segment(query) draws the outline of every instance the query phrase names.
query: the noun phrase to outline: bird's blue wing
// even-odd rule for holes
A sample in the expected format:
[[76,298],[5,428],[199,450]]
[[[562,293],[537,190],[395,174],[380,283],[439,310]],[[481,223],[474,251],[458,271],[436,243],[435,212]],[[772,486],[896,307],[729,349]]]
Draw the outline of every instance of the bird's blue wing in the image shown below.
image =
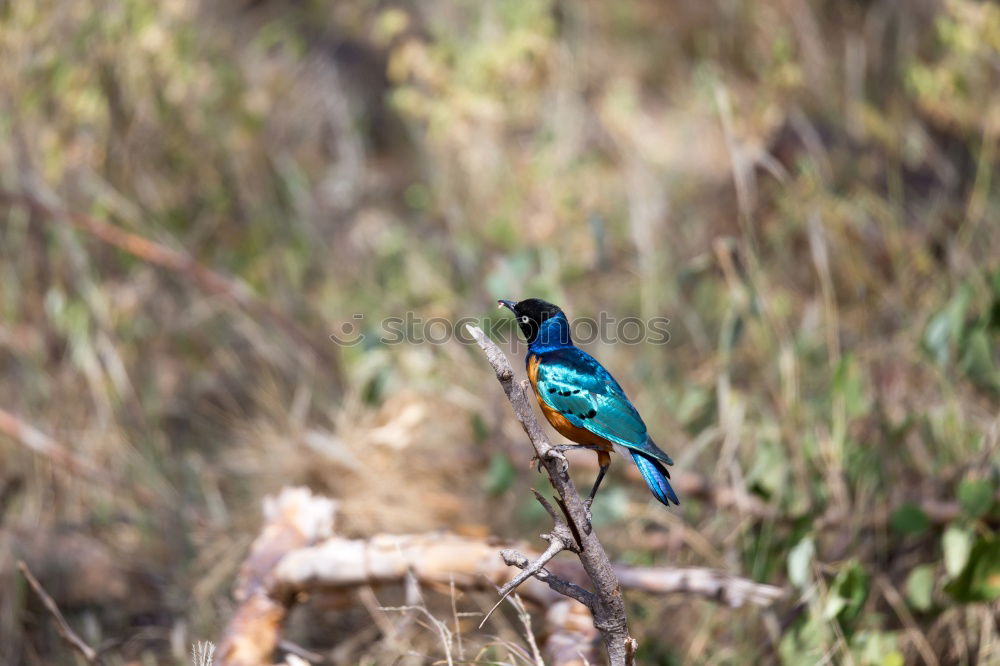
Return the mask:
[[577,348],[568,348],[547,352],[541,355],[536,377],[537,391],[545,403],[562,414],[575,426],[583,428],[610,441],[646,454],[667,464],[672,464],[670,457],[656,446],[648,436],[646,426],[618,383],[605,368],[587,353]]

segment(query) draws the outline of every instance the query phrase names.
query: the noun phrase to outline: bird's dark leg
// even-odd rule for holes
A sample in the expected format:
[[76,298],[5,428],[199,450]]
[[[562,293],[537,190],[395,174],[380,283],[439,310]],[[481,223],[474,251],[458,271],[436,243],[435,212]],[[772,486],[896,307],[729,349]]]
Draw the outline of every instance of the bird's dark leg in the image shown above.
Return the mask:
[[586,507],[590,507],[595,497],[600,485],[608,470],[611,462],[609,452],[602,450],[598,450],[598,458],[600,469],[597,477],[587,499],[585,501]]
[[584,503],[587,523],[586,528],[588,535],[592,529],[590,524],[592,520],[591,507],[599,487],[610,466],[610,456],[608,452],[603,450],[598,449],[598,460],[600,468],[598,475],[590,492]]

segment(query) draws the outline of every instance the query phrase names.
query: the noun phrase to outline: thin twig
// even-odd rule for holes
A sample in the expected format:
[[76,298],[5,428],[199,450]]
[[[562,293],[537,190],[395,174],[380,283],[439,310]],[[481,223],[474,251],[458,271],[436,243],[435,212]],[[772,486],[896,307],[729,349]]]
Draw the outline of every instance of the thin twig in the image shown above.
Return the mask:
[[[513,550],[506,549],[501,552],[501,557],[507,565],[523,569],[531,568],[534,577],[546,583],[550,588],[559,593],[582,603],[590,608],[595,602],[595,595],[576,584],[554,574],[545,568],[536,566],[538,562],[530,563],[527,557]],[[543,553],[539,560],[546,555]]]
[[514,577],[499,589],[500,598],[485,615],[480,623],[479,628],[483,627],[493,613],[514,590],[523,582],[541,571],[546,563],[565,548],[559,539],[551,539],[549,548],[545,551],[533,562],[529,562],[527,557],[511,549],[506,549],[501,552],[501,556],[508,565],[512,565],[522,569],[521,573]]
[[506,598],[515,609],[525,631],[526,639],[531,649],[532,655],[536,666],[545,666],[544,662],[533,632],[530,615],[527,611],[519,595],[515,594]]
[[561,551],[568,550],[576,553],[580,552],[579,540],[572,533],[565,520],[557,514],[551,505],[536,489],[532,489],[533,494],[553,520],[554,527],[551,533],[541,536],[550,543],[548,548],[532,562],[524,555],[512,549],[506,549],[501,552],[502,559],[510,566],[516,566],[524,570],[499,589],[500,598],[483,619],[479,627],[480,629],[508,595],[528,578],[534,576],[544,581],[553,589],[565,594],[564,590],[572,590],[570,596],[586,604],[594,602],[589,592],[556,577],[544,570],[544,566]]
[[210,641],[198,641],[192,645],[191,651],[191,655],[193,666],[211,666],[214,662],[215,645]]
[[465,660],[461,626],[458,613],[456,599],[456,590],[454,576],[450,576],[449,584],[451,607],[459,656],[460,661]]
[[0,203],[25,206],[46,219],[63,222],[105,243],[130,254],[150,264],[158,266],[191,280],[205,293],[224,296],[248,312],[260,314],[282,329],[297,342],[305,346],[320,361],[335,368],[339,367],[339,360],[332,345],[327,345],[316,339],[291,318],[256,295],[247,283],[237,278],[232,278],[205,266],[189,254],[120,228],[104,220],[46,202],[31,194],[0,190]]
[[57,630],[61,637],[74,649],[81,654],[88,664],[95,664],[100,663],[99,653],[81,639],[69,625],[55,602],[31,572],[24,560],[18,560],[18,567],[20,571],[55,621]]
[[455,666],[451,654],[451,632],[443,622],[434,617],[426,607],[419,605],[406,605],[408,606],[386,607],[379,607],[379,610],[400,612],[415,611],[419,612],[428,618],[431,623],[438,632],[445,652],[446,660],[449,666]]
[[895,612],[911,636],[914,644],[921,657],[927,666],[936,666],[940,663],[926,636],[920,628],[899,592],[884,575],[878,575],[875,579],[882,592],[883,596]]

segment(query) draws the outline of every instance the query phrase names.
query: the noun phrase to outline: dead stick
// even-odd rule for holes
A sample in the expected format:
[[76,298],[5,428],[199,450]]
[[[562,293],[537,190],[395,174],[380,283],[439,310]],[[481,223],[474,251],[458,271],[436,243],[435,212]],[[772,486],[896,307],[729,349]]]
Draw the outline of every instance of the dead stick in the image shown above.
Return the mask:
[[226,276],[201,264],[186,252],[173,249],[134,233],[122,229],[105,221],[76,211],[62,210],[28,194],[21,194],[0,190],[0,201],[23,205],[48,219],[65,220],[72,226],[109,245],[113,246],[145,261],[190,279],[207,293],[223,295],[247,311],[259,313],[273,322],[298,342],[306,346],[319,360],[336,368],[339,363],[332,346],[321,343],[308,334],[293,320],[256,296],[247,284],[241,280]]
[[[408,577],[432,588],[451,586],[471,590],[497,589],[512,578],[512,569],[497,558],[497,539],[474,538],[439,532],[405,535],[377,535],[364,539],[330,537],[311,545],[303,545],[332,532],[333,506],[327,499],[287,488],[277,498],[265,500],[267,521],[241,570],[236,596],[239,603],[220,643],[219,663],[228,666],[264,663],[280,640],[282,622],[290,607],[314,593],[340,594],[373,585],[403,583]],[[574,600],[570,589],[562,590],[556,580],[579,588],[589,580],[579,560],[551,561],[545,571],[554,577],[530,577],[518,589],[520,594],[545,610],[549,635],[544,648],[552,664],[580,664],[579,651],[590,654],[589,643],[598,636],[589,607]],[[683,593],[734,606],[749,604],[768,607],[785,594],[783,589],[704,568],[657,568],[616,565],[615,570],[623,586],[656,594]],[[510,551],[513,566],[539,559],[541,554],[522,548],[523,554]],[[546,510],[559,517],[550,504]]]
[[[273,577],[272,595],[285,596],[324,589],[339,590],[364,586],[402,583],[409,574],[422,584],[434,587],[454,584],[461,589],[487,589],[505,585],[513,574],[494,557],[498,547],[497,539],[466,537],[448,533],[433,532],[424,534],[394,535],[384,534],[362,539],[334,537],[312,546],[291,551],[277,564]],[[785,589],[703,567],[638,567],[616,563],[614,568],[623,588],[655,594],[685,594],[736,607],[747,605],[769,607],[785,595]],[[553,604],[560,594],[544,581],[533,578],[520,587],[519,594],[543,607]],[[586,572],[577,560],[551,561],[547,568],[563,580],[578,585],[587,581]],[[521,555],[525,564],[537,560],[543,554],[527,549],[516,550],[504,548],[508,555]]]
[[78,636],[69,625],[55,602],[33,575],[24,561],[19,559],[18,566],[20,571],[55,621],[57,630],[60,635],[68,644],[82,655],[88,664],[99,663],[99,654]]

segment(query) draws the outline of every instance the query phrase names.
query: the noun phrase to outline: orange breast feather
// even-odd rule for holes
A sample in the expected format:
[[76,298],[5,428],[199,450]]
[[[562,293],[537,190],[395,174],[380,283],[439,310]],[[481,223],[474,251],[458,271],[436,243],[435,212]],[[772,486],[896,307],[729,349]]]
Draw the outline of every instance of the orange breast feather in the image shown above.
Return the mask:
[[598,446],[607,451],[611,451],[613,447],[611,442],[583,428],[575,426],[562,414],[545,403],[537,387],[537,376],[540,360],[539,356],[532,356],[529,361],[527,371],[529,380],[542,411],[549,423],[561,434],[568,439],[579,444]]

